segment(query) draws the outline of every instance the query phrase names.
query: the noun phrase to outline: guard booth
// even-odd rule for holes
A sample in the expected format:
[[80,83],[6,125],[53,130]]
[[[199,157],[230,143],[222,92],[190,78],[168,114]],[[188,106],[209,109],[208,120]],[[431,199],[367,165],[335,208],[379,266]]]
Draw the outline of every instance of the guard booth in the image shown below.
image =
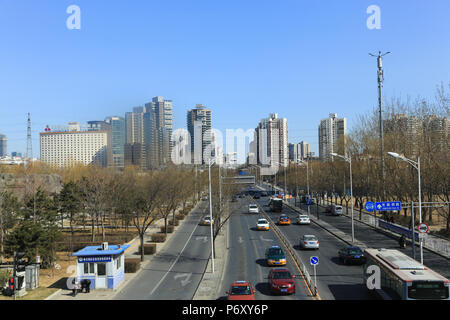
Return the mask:
[[78,257],[77,262],[77,277],[79,282],[86,279],[91,281],[90,289],[114,289],[120,284],[124,277],[124,251],[129,248],[129,245],[114,245],[108,246],[108,243],[104,243],[100,246],[88,246],[72,255]]

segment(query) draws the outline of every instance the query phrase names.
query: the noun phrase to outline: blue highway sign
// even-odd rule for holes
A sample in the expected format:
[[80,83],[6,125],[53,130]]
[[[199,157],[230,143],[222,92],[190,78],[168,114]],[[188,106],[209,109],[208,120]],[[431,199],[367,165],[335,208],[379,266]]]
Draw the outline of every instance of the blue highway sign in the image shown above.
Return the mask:
[[366,211],[371,212],[375,210],[375,204],[372,202],[367,202],[365,205],[365,207]]
[[315,256],[311,256],[313,257],[310,257],[310,261],[311,265],[318,265],[319,263],[319,258]]
[[401,202],[397,201],[392,201],[394,202],[377,202],[375,205],[377,211],[400,211],[401,209]]

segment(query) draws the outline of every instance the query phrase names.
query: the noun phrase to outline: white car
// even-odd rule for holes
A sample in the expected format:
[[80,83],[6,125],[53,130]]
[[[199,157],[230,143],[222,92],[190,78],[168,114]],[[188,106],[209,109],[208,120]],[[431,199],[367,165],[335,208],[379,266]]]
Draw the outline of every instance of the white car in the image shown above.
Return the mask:
[[299,225],[303,225],[310,224],[310,219],[308,215],[299,215],[297,221],[297,222]]
[[248,213],[259,213],[259,210],[257,205],[255,204],[250,204],[248,209]]
[[269,222],[265,219],[258,219],[257,225],[256,226],[257,230],[269,230]]
[[313,235],[304,235],[300,240],[300,247],[304,249],[319,249],[319,242],[317,238]]

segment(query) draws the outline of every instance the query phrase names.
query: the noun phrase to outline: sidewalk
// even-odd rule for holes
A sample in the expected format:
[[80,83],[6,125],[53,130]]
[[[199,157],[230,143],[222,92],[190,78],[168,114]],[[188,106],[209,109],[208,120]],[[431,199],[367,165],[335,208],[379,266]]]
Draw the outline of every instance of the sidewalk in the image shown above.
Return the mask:
[[[124,279],[120,284],[120,285],[113,290],[109,289],[101,289],[91,290],[89,294],[83,293],[79,293],[74,298],[70,289],[61,289],[43,300],[110,300],[125,286],[138,275],[141,270],[145,268],[155,255],[153,255],[145,255],[144,260],[141,264],[140,269],[135,273],[124,273]],[[127,243],[131,246],[125,251],[125,258],[140,258],[140,255],[138,251],[140,244],[139,236]],[[144,236],[144,243],[148,243],[151,242],[151,235],[160,231],[160,227],[164,226],[164,219],[160,219],[148,228]],[[171,238],[186,220],[187,216],[182,220],[181,220],[178,226],[175,227],[173,233],[168,233],[165,243],[156,243],[156,252],[160,252],[168,242],[169,243]],[[197,209],[202,202],[198,202],[196,206],[191,211]]]

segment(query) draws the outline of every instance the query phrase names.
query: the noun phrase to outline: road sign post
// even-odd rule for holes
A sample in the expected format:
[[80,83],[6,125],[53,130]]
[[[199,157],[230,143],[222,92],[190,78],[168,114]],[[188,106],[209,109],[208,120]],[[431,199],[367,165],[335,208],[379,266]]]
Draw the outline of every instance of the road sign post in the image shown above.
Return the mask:
[[317,287],[316,274],[316,267],[319,263],[319,258],[315,256],[311,256],[313,257],[310,257],[310,263],[313,267],[314,271],[314,283],[315,291],[317,291]]

